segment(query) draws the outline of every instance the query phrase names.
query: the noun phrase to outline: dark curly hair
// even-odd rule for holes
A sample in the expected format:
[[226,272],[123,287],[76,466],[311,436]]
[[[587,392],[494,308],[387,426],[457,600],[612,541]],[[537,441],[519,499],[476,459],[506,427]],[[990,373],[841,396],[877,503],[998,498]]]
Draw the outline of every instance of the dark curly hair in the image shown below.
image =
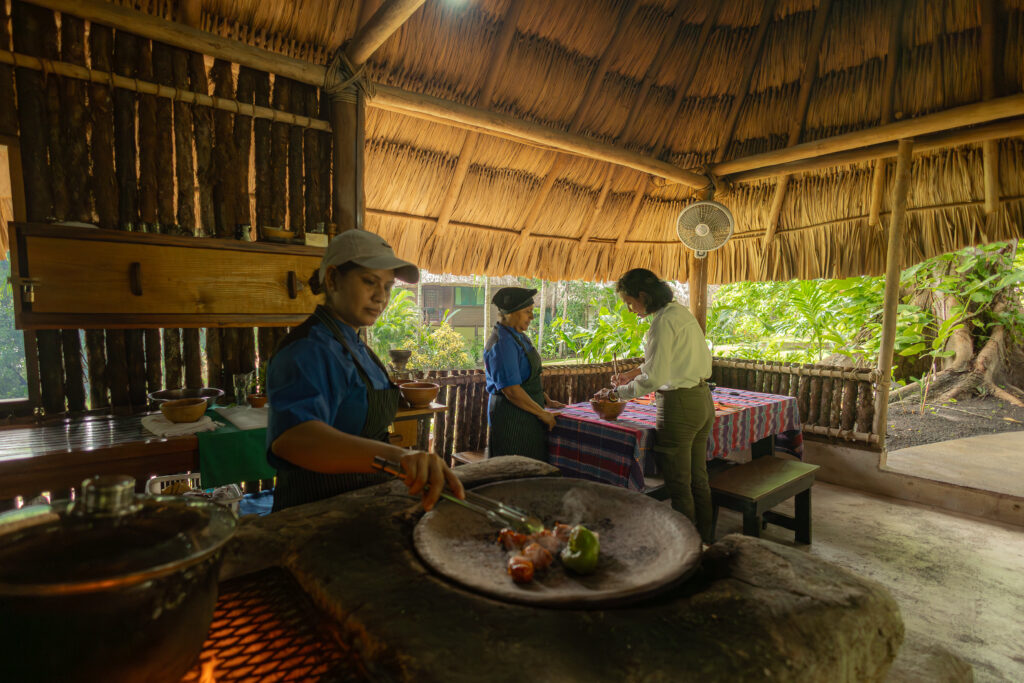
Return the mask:
[[620,277],[616,284],[616,292],[626,294],[643,302],[648,313],[656,312],[673,300],[674,296],[672,291],[668,284],[660,279],[651,271],[640,267],[629,271]]

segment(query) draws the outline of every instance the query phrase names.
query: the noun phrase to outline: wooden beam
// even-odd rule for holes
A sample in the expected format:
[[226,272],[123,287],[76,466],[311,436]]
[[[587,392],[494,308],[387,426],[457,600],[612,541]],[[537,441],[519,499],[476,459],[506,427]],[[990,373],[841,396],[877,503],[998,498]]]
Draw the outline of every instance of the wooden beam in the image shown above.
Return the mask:
[[[795,173],[810,171],[885,158],[894,158],[898,151],[898,142],[890,142],[790,163],[763,167],[731,175],[726,178],[731,184],[750,182]],[[921,153],[999,139],[1024,136],[1024,117],[1018,117],[974,127],[943,132],[915,139],[914,153]]]
[[[706,16],[694,48],[690,53],[691,57],[681,77],[672,102],[669,108],[670,115],[663,120],[655,140],[654,149],[654,156],[659,158],[667,146],[666,141],[674,123],[678,119],[686,94],[689,90],[717,19],[722,3],[712,3]],[[637,184],[632,201],[624,223],[627,227],[627,233],[632,233],[640,202],[649,184],[646,178],[642,178]],[[584,232],[585,242],[590,240],[596,218],[605,202],[599,201]],[[602,195],[606,196],[611,182],[610,175],[602,188]],[[625,240],[625,236],[620,234],[615,243],[620,246]]]
[[690,267],[688,279],[688,285],[690,300],[690,310],[701,326],[702,331],[706,331],[707,297],[707,258],[699,259],[690,253]]
[[829,154],[861,148],[881,143],[922,135],[1024,115],[1024,93],[964,105],[939,112],[859,131],[848,133],[787,148],[724,162],[713,167],[712,172],[718,176],[726,176],[753,169],[823,156]]
[[[905,10],[906,0],[897,0],[893,5],[893,13],[890,28],[890,37],[886,60],[886,68],[881,95],[880,124],[884,125],[892,121],[895,79],[900,57],[902,38],[902,27]],[[876,164],[873,172],[869,210],[869,227],[879,224],[879,216],[883,194],[886,163],[880,159]]]
[[365,63],[374,52],[394,33],[423,4],[425,0],[388,0],[371,16],[367,23],[359,28],[346,48],[346,54],[353,65],[357,66]]
[[[821,0],[815,15],[812,31],[808,41],[804,72],[801,79],[799,94],[788,137],[787,146],[791,147],[799,143],[806,117],[812,86],[817,76],[819,57],[832,0]],[[764,239],[762,244],[759,268],[763,276],[767,269],[768,248],[776,232],[780,215],[788,184],[789,176],[782,176],[777,183]]]
[[886,433],[888,404],[898,307],[904,225],[913,154],[913,140],[905,139],[899,141],[895,182],[892,199],[893,208],[889,228],[883,308],[883,321],[877,370],[879,374],[873,432],[879,434],[881,446],[884,450]]
[[[997,64],[998,60],[997,49],[997,34],[998,30],[996,0],[981,0],[981,56],[982,100],[990,100],[997,95]],[[999,207],[999,147],[995,140],[983,142],[983,168],[985,199],[985,214],[993,214]]]
[[773,20],[777,0],[765,0],[763,7],[759,25],[750,49],[739,86],[728,117],[722,133],[721,142],[714,158],[714,163],[719,163],[724,159],[732,140],[733,136],[744,101],[748,93],[754,71],[760,59],[767,31]]
[[[498,77],[504,69],[507,56],[516,32],[516,28],[524,0],[513,0],[503,17],[502,26],[493,50],[489,67],[476,100],[476,104],[485,108],[490,106]],[[477,132],[471,131],[464,137],[453,174],[442,200],[435,230],[442,231],[446,229],[468,172],[479,137]],[[431,236],[432,231],[424,235],[424,242]]]
[[[637,118],[644,107],[650,91],[673,45],[677,39],[682,22],[683,6],[682,0],[678,0],[672,16],[671,22],[663,40],[646,72],[638,92],[626,120],[616,135],[616,140],[620,141],[630,135]],[[602,211],[608,195],[615,172],[614,167],[608,166],[605,170],[598,198],[592,211],[585,220],[580,239],[583,244],[588,242],[594,228],[597,217]],[[703,41],[707,39],[713,19],[706,19],[699,41],[700,48],[696,52],[696,56],[690,60],[694,70],[703,50]],[[669,109],[675,115],[682,100],[682,94],[686,87],[680,86]],[[688,63],[683,82],[688,84],[692,74]],[[666,126],[662,125],[658,132],[659,141]],[[713,8],[712,14],[717,14],[717,8]],[[660,147],[657,141],[655,146]]]
[[212,108],[253,117],[329,132],[331,128],[328,122],[306,116],[292,114],[267,107],[249,104],[230,99],[199,93],[92,69],[68,63],[33,57],[0,49],[0,63],[22,67],[105,85],[113,84],[117,88]]
[[418,93],[413,93],[388,86],[376,84],[376,95],[371,104],[379,108],[415,116],[425,116],[446,121],[450,125],[491,131],[522,141],[537,144],[578,156],[610,162],[698,189],[710,184],[705,176],[678,168],[663,161],[579,135],[565,132],[518,119],[509,115],[479,109]]
[[[626,31],[639,8],[639,3],[635,0],[625,7],[616,24],[616,29],[601,56],[584,89],[583,98],[576,107],[569,128],[570,133],[579,133],[583,116],[589,109],[599,91],[612,59],[618,52],[626,35]],[[535,222],[555,183],[569,161],[557,152],[553,157],[539,189],[533,198],[520,234],[520,240],[532,235]]]

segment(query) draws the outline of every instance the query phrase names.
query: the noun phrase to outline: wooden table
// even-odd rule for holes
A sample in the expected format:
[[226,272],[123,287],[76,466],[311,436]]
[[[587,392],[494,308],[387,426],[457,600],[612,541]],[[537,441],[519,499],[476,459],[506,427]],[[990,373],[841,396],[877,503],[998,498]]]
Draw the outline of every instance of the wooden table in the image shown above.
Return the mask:
[[[125,474],[136,478],[138,491],[142,491],[145,481],[154,476],[200,471],[199,443],[196,435],[162,438],[149,433],[141,424],[142,415],[126,416],[102,416],[56,421],[41,425],[0,429],[0,509],[11,507],[13,498],[20,495],[26,500],[48,491],[53,498],[66,498],[72,488],[79,489],[83,479],[100,474]],[[392,431],[402,439],[396,443],[404,447],[425,449],[429,447],[430,421],[434,415],[447,409],[444,404],[433,403],[425,408],[399,410]]]

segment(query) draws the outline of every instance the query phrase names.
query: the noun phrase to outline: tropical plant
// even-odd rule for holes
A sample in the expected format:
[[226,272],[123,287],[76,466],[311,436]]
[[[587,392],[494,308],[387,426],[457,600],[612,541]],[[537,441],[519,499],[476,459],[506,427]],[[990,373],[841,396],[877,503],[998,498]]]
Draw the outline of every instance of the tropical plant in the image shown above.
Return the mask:
[[623,302],[616,297],[612,306],[599,305],[596,319],[589,329],[584,329],[564,319],[558,319],[552,323],[553,331],[579,359],[594,362],[609,361],[616,357],[625,358],[640,356],[643,352],[643,341],[650,324],[648,319],[643,319],[628,310]]
[[371,347],[378,356],[384,359],[388,358],[387,352],[391,349],[400,348],[405,341],[415,336],[416,332],[420,327],[420,313],[412,292],[405,289],[397,289],[392,292],[391,300],[376,322],[369,330]]
[[470,369],[476,364],[471,360],[465,349],[465,342],[462,336],[451,327],[447,320],[431,330],[419,328],[416,335],[404,341],[399,348],[408,349],[412,351],[408,365],[410,369],[422,370],[433,369]]

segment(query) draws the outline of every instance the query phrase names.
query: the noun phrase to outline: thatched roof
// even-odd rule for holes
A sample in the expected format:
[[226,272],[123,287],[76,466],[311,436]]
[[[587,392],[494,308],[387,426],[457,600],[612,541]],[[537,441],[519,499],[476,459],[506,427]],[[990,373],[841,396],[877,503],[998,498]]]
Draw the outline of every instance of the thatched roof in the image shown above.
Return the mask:
[[[499,112],[624,147],[702,173],[715,162],[787,147],[796,122],[796,142],[807,142],[980,101],[991,68],[997,96],[1024,90],[1024,0],[995,0],[997,41],[987,62],[983,53],[982,0],[832,0],[819,19],[819,0],[428,0],[369,60],[370,77],[377,82]],[[402,255],[435,272],[608,280],[630,267],[645,266],[675,280],[687,277],[688,253],[675,237],[675,218],[696,192],[682,185],[661,186],[639,171],[485,135],[475,136],[462,129],[369,106],[366,119],[366,227],[387,237]],[[709,257],[709,281],[833,277],[884,272],[885,231],[868,223],[874,161],[797,173],[790,178],[764,273],[758,263],[777,181],[774,177],[721,187],[714,197],[731,208],[738,220],[735,238]],[[1012,138],[998,141],[1001,209],[986,218],[981,145],[971,144],[917,154],[913,164],[904,264],[974,243],[1021,236],[1024,229],[1024,141]],[[202,0],[204,29],[319,63],[376,8],[376,0]],[[817,56],[805,118],[796,111],[809,54]],[[504,26],[515,25],[507,51],[496,50]],[[143,10],[170,16],[172,2],[155,2]],[[893,82],[887,83],[887,55],[895,46]],[[452,184],[460,159],[469,166],[461,183]],[[493,64],[496,68],[493,92],[481,94]],[[888,222],[889,191],[882,204],[882,226]],[[730,115],[737,97],[742,98],[730,133]],[[888,161],[888,189],[895,163]]]

